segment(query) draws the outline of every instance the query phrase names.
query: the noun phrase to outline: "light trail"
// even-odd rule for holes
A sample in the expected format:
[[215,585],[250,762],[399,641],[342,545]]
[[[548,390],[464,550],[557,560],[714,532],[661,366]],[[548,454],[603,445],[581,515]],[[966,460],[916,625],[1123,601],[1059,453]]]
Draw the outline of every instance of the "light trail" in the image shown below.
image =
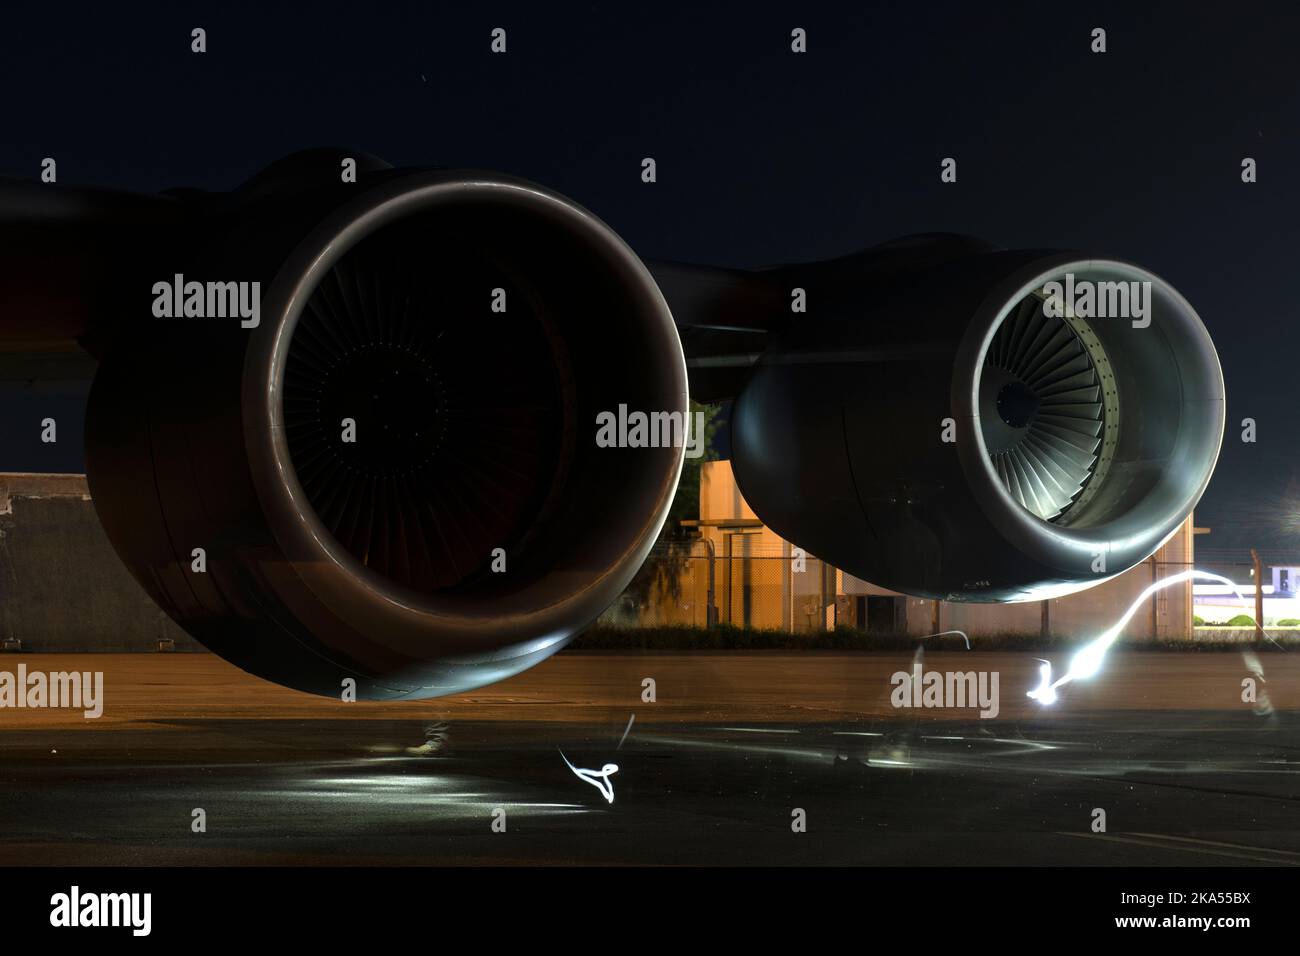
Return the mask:
[[628,723],[618,744],[616,750],[620,749],[625,741],[632,727],[635,717],[634,712],[630,717]]
[[[1091,678],[1100,672],[1107,651],[1119,638],[1123,629],[1147,600],[1158,591],[1181,582],[1194,579],[1211,581],[1227,585],[1240,599],[1245,600],[1235,583],[1224,577],[1208,572],[1192,569],[1169,576],[1148,586],[1134,601],[1122,617],[1110,628],[1075,653],[1065,674],[1053,682],[1051,662],[1044,660],[1040,669],[1040,681],[1037,687],[1027,692],[1027,696],[1049,706],[1057,700],[1057,688],[1073,681]],[[1276,644],[1276,640],[1265,634],[1268,639]],[[1262,622],[1256,622],[1262,631]]]
[[963,630],[947,630],[922,636],[919,640],[925,640],[929,638],[951,635],[959,635],[963,638],[967,650],[971,650],[971,643],[967,634]]
[[580,779],[596,787],[611,805],[614,801],[614,792],[612,782],[609,778],[619,770],[618,765],[611,763],[605,763],[600,771],[581,769],[574,766],[561,751],[559,751],[563,760],[572,772]]

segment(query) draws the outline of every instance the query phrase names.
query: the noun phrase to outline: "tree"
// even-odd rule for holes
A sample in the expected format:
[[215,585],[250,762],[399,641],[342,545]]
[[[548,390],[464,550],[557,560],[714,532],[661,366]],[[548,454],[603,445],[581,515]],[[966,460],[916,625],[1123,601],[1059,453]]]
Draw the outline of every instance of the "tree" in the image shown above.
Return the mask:
[[700,537],[695,529],[682,527],[681,521],[699,518],[699,503],[702,463],[713,459],[714,439],[720,424],[718,420],[719,406],[702,404],[692,401],[690,407],[693,422],[697,412],[703,414],[702,456],[684,459],[681,477],[665,523],[648,558],[620,598],[625,610],[638,612],[645,609],[657,594],[676,602],[681,597],[681,582],[694,544]]

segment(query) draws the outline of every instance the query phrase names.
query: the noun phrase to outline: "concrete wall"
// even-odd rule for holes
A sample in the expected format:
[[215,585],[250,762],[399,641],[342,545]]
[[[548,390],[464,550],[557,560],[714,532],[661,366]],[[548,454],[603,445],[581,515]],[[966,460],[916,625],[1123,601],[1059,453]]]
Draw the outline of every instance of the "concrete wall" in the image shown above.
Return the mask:
[[[1066,636],[1093,635],[1114,624],[1152,583],[1193,567],[1193,521],[1191,515],[1152,557],[1128,571],[1090,589],[1047,601],[1047,632]],[[1122,633],[1128,639],[1189,640],[1193,637],[1191,580],[1168,586],[1145,600]],[[960,629],[971,635],[1005,633],[1033,634],[1042,632],[1043,601],[1009,605],[941,604],[939,619],[941,629]],[[931,628],[933,602],[908,599],[908,619],[910,632],[927,633]]]
[[0,640],[20,642],[23,651],[157,651],[161,638],[175,641],[175,650],[202,650],[201,646],[174,624],[152,601],[121,563],[98,523],[83,475],[0,474]]

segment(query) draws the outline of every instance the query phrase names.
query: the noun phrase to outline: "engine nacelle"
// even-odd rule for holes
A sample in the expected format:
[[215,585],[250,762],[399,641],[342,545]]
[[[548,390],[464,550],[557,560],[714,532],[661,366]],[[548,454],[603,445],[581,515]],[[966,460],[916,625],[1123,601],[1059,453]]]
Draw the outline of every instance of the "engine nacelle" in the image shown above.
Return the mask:
[[[115,549],[161,607],[210,649],[253,674],[315,694],[340,695],[351,677],[359,699],[419,698],[462,691],[510,676],[552,654],[611,603],[641,566],[665,519],[681,469],[682,447],[598,448],[592,439],[598,414],[620,407],[687,413],[686,367],[671,314],[643,263],[606,225],[576,204],[533,184],[501,175],[442,171],[397,173],[376,164],[366,187],[273,188],[293,180],[292,169],[276,168],[227,201],[195,199],[196,219],[140,268],[131,305],[93,383],[87,424],[88,473],[94,504]],[[239,320],[153,318],[144,290],[175,273],[189,279],[261,282],[260,325],[246,330]]]
[[1224,426],[1224,379],[1210,338],[1192,307],[1161,278],[1128,263],[1053,252],[1007,252],[955,237],[916,237],[837,261],[762,274],[770,285],[805,288],[809,311],[778,330],[736,400],[732,423],[733,464],[739,485],[756,514],[783,536],[859,578],[906,593],[951,601],[1019,601],[1052,597],[1089,587],[1146,559],[1180,526],[1204,491],[1217,459]]

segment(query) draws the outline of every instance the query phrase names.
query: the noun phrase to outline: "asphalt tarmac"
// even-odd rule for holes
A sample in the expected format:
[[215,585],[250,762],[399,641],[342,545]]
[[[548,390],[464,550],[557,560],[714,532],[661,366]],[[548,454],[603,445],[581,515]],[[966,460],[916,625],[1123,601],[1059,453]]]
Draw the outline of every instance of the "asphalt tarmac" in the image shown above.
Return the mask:
[[[915,663],[908,654],[563,654],[510,681],[455,698],[398,704],[349,703],[311,697],[268,685],[208,655],[3,655],[0,671],[103,671],[103,715],[93,720],[72,709],[0,708],[0,865],[467,864],[723,864],[1295,866],[1300,863],[1300,657],[1291,653],[1114,653],[1100,676],[1065,688],[1050,708],[1027,698],[1041,664],[1031,653],[929,653],[922,670],[998,673],[998,716],[982,719],[977,708],[895,708],[891,676]],[[1243,679],[1254,680],[1257,700],[1243,703]]]

